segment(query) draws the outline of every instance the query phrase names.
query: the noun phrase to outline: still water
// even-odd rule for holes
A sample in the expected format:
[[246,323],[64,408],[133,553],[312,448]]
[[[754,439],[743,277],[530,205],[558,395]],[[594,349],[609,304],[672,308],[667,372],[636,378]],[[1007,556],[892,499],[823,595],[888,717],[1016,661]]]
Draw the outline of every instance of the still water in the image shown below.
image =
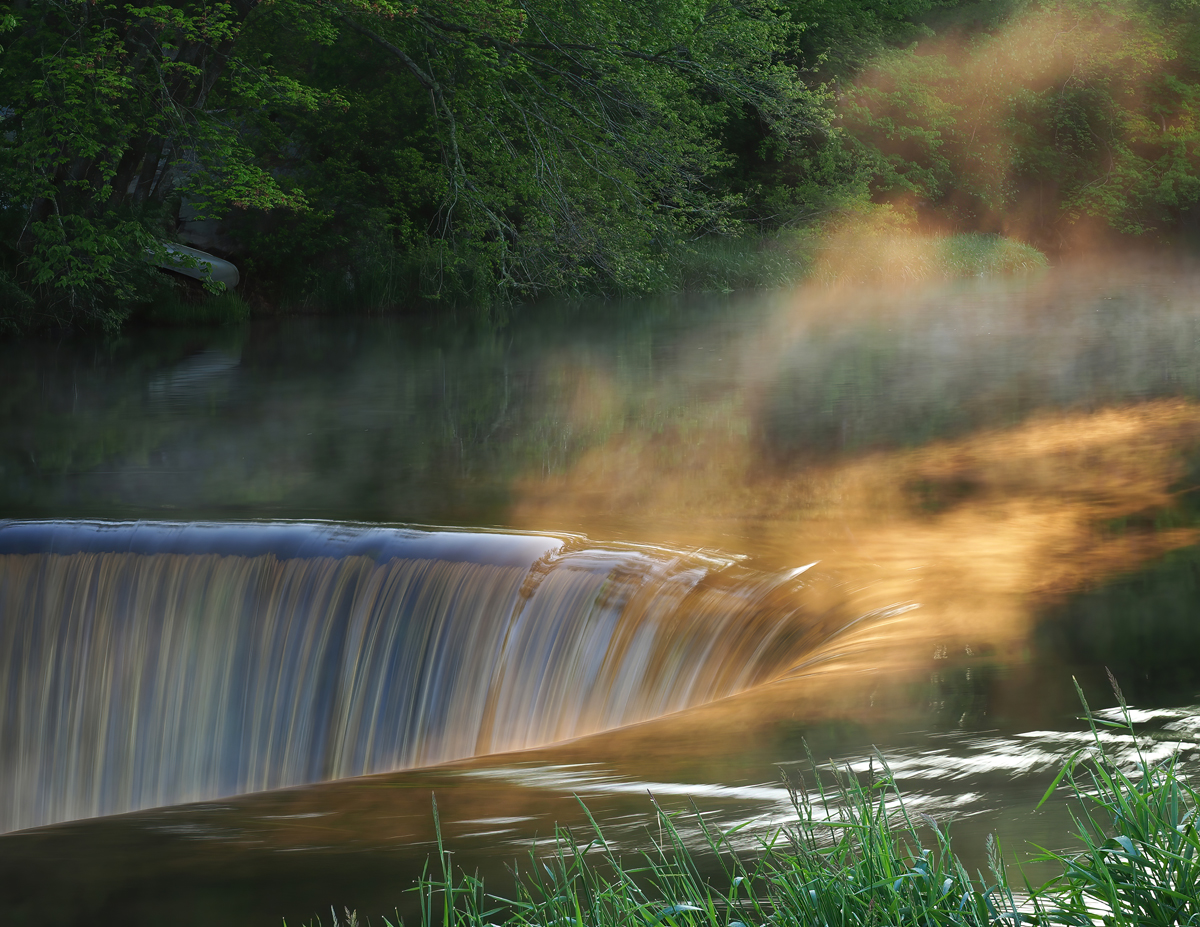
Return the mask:
[[1031,843],[1070,846],[1064,810],[1033,807],[1065,757],[1083,743],[1072,674],[1096,707],[1114,704],[1103,670],[1111,668],[1164,752],[1173,737],[1194,752],[1200,699],[1200,505],[1200,273],[1188,265],[1111,262],[1059,268],[1036,277],[887,290],[803,289],[786,293],[536,306],[498,325],[355,318],[271,320],[238,329],[136,332],[115,339],[0,345],[0,676],[6,694],[0,730],[0,918],[5,923],[292,924],[348,906],[366,915],[414,912],[410,888],[433,844],[432,795],[457,860],[496,879],[559,824],[582,826],[581,798],[622,848],[645,846],[652,800],[730,826],[748,821],[746,845],[790,815],[785,776],[811,776],[806,754],[862,765],[878,750],[921,810],[955,819],[956,842],[969,867],[982,862],[985,835],[996,832],[1015,861]]

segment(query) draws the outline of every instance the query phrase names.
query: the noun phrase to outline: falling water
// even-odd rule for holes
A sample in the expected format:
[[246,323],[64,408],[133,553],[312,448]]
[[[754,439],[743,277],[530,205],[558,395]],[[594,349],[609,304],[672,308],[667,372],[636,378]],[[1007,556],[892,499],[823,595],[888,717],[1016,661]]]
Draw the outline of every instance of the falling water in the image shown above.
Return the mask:
[[800,607],[798,572],[764,576],[712,555],[627,546],[596,547],[578,538],[301,524],[130,524],[67,522],[9,522],[0,524],[0,832],[87,817],[405,768],[556,741],[636,722],[728,695],[780,675],[832,630]]

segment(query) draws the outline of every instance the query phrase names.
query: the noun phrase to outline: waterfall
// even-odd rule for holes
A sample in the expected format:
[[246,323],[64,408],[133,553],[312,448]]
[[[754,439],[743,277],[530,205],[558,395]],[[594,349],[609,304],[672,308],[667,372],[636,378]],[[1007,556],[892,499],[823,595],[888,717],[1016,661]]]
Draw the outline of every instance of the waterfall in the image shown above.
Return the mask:
[[553,742],[652,718],[741,691],[783,673],[826,632],[801,608],[795,574],[764,575],[715,556],[628,545],[599,546],[571,537],[306,524],[189,524],[64,522],[0,522],[0,832],[69,820],[406,768]]

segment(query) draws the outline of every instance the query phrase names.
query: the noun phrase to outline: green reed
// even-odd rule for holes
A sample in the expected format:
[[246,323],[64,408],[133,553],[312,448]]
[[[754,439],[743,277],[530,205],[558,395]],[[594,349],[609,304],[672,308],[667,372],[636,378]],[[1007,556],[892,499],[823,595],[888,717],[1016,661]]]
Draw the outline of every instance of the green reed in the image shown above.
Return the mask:
[[156,300],[138,310],[135,317],[141,322],[158,326],[209,326],[238,324],[249,320],[251,312],[250,307],[238,294],[229,291],[213,294],[198,289],[190,290],[182,286],[165,288]]
[[1103,924],[1107,927],[1186,927],[1200,923],[1200,840],[1196,830],[1197,792],[1181,777],[1176,756],[1156,765],[1148,762],[1135,736],[1133,740],[1138,764],[1132,772],[1121,768],[1106,750],[1099,731],[1104,726],[1134,735],[1129,709],[1118,685],[1111,680],[1124,719],[1117,723],[1093,716],[1080,689],[1079,695],[1094,736],[1095,751],[1087,761],[1072,757],[1046,795],[1065,779],[1079,807],[1071,810],[1081,851],[1071,854],[1043,851],[1041,859],[1059,864],[1063,871],[1032,894],[1034,913],[1041,922],[1071,925]]
[[[953,851],[948,828],[927,815],[910,813],[886,763],[872,764],[865,776],[843,767],[819,774],[811,791],[797,779],[788,781],[798,821],[759,841],[754,852],[738,852],[732,843],[738,832],[713,830],[696,814],[703,845],[688,847],[677,828],[678,816],[657,807],[658,836],[650,832],[650,848],[631,863],[619,856],[590,814],[586,843],[569,829],[559,829],[550,855],[531,852],[526,869],[517,870],[512,898],[490,894],[480,878],[454,869],[438,828],[438,852],[412,890],[420,894],[422,927],[1023,927],[1200,927],[1200,840],[1196,828],[1197,793],[1184,780],[1175,759],[1154,765],[1141,752],[1125,700],[1113,683],[1124,715],[1121,723],[1102,720],[1083,707],[1094,736],[1092,750],[1073,756],[1047,791],[1043,804],[1065,785],[1080,848],[1071,854],[1043,850],[1039,860],[1058,864],[1063,872],[1041,886],[1011,890],[998,844],[988,838],[988,873],[969,874]],[[1108,751],[1100,730],[1108,728],[1130,735],[1135,745],[1137,769],[1123,769]],[[334,925],[359,924],[351,913]]]

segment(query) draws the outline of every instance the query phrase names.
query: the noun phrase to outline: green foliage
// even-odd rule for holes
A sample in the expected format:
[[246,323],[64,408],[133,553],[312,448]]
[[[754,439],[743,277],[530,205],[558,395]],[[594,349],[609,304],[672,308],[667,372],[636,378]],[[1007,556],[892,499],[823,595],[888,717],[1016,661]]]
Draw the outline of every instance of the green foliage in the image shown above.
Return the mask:
[[27,327],[34,308],[33,301],[28,295],[6,271],[0,268],[0,308],[0,334],[20,331]]
[[167,237],[178,198],[231,226],[251,272],[288,283],[275,294],[289,302],[336,266],[353,278],[380,256],[407,269],[400,298],[472,299],[481,290],[516,295],[585,288],[626,292],[651,289],[666,269],[666,249],[702,234],[734,232],[746,197],[719,179],[732,160],[719,135],[731,118],[753,118],[778,151],[790,151],[829,124],[824,89],[806,87],[786,58],[795,29],[786,11],[765,0],[639,4],[553,0],[439,1],[419,5],[289,0],[274,3],[124,0],[34,0],[11,20],[0,84],[4,100],[0,171],[17,235],[8,242],[28,263],[27,283],[43,302],[67,305],[62,317],[109,327],[118,325],[145,280],[137,265]]
[[666,255],[663,283],[657,288],[664,291],[729,293],[736,290],[781,287],[796,283],[803,279],[810,267],[809,260],[777,235],[747,236],[741,238],[711,237],[678,245]]
[[766,2],[566,3],[556,0],[484,4],[436,3],[373,17],[352,6],[327,17],[317,45],[285,5],[259,20],[252,38],[282,70],[312,75],[323,86],[344,88],[347,110],[288,114],[260,136],[269,149],[292,148],[282,167],[308,189],[315,211],[301,229],[243,229],[256,254],[265,254],[270,237],[279,251],[268,259],[294,276],[316,276],[332,254],[355,276],[353,253],[392,251],[414,267],[410,296],[454,300],[477,289],[474,279],[511,296],[586,289],[625,293],[652,290],[664,271],[666,249],[702,234],[736,231],[743,197],[720,181],[731,160],[718,135],[732,117],[749,112],[782,147],[793,146],[828,122],[823,89],[808,89],[780,59],[793,28],[787,17]]
[[1070,761],[1055,784],[1064,777],[1082,810],[1073,817],[1082,851],[1068,854],[1045,850],[1042,859],[1059,864],[1064,872],[1033,893],[1037,922],[1089,926],[1101,912],[1105,924],[1114,926],[1171,927],[1200,921],[1200,838],[1195,821],[1200,795],[1183,780],[1174,757],[1159,765],[1149,763],[1134,735],[1137,769],[1130,773],[1108,754],[1098,732],[1102,726],[1134,734],[1128,706],[1114,680],[1112,685],[1119,699],[1121,719],[1114,721],[1094,716],[1083,701],[1098,749],[1082,772]]
[[805,26],[794,49],[803,64],[835,79],[852,78],[871,58],[891,46],[908,41],[929,31],[922,21],[935,9],[958,4],[944,0],[857,0],[788,0],[787,7],[793,20]]
[[[219,249],[235,258],[255,298],[283,307],[381,310],[420,302],[481,304],[550,293],[639,293],[665,289],[719,289],[792,280],[803,263],[785,248],[747,249],[738,241],[749,230],[767,238],[875,201],[903,199],[952,220],[954,227],[1050,240],[1074,222],[1097,220],[1125,233],[1173,228],[1200,211],[1199,30],[1190,4],[1157,0],[1024,0],[988,5],[941,0],[588,0],[379,0],[29,0],[0,19],[0,245],[9,280],[36,303],[3,316],[8,330],[39,324],[117,328],[153,287],[152,259],[181,234],[180,206],[220,224]],[[948,266],[1012,266],[1025,258],[978,241],[939,260]]]
[[285,192],[262,165],[255,162],[228,112],[212,108],[212,89],[221,80],[227,99],[246,109],[261,105],[270,96],[299,106],[313,102],[293,80],[275,79],[265,67],[232,53],[252,3],[187,2],[156,4],[143,0],[35,1],[13,12],[14,29],[5,37],[0,82],[0,206],[15,234],[5,243],[24,257],[24,280],[51,320],[113,329],[128,315],[133,299],[149,285],[146,257],[157,254],[170,230],[169,215],[182,194],[218,216],[231,208],[300,207],[302,199]]
[[1081,221],[1095,221],[1126,234],[1174,226],[1200,199],[1200,101],[1196,89],[1200,71],[1200,35],[1191,5],[1135,0],[1046,0],[1013,6],[1010,17],[965,34],[961,31],[884,55],[842,104],[842,117],[852,146],[872,165],[874,189],[889,196],[906,195],[956,221],[989,230],[1018,228],[1044,237]]

